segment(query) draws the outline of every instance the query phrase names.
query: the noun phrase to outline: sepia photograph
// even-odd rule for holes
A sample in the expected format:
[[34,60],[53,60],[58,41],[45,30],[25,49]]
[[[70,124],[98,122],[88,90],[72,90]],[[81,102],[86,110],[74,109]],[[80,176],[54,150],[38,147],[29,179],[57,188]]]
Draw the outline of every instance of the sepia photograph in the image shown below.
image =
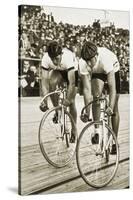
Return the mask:
[[18,150],[19,164],[18,168],[19,178],[19,195],[39,194],[43,195],[48,194],[78,192],[83,192],[126,189],[130,188],[130,173],[129,169],[130,163],[129,143],[130,131],[129,119],[130,105],[130,40],[129,11],[97,9],[57,7],[37,5],[18,5],[18,78],[19,82],[18,87],[19,113],[19,139]]

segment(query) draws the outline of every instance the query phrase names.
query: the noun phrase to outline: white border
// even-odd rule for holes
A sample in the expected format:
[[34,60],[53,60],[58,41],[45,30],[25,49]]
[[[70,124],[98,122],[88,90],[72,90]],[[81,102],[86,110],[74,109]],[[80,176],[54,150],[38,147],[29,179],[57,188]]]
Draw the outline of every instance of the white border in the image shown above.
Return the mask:
[[[133,23],[133,8],[132,4],[130,0],[123,1],[109,0],[111,1],[103,0],[98,1],[94,0],[90,1],[86,0],[79,0],[81,1],[73,0],[61,0],[63,1],[55,0],[48,0],[42,1],[36,0],[28,1],[9,1],[5,0],[1,2],[0,10],[0,32],[1,38],[0,48],[1,52],[0,81],[1,90],[0,105],[0,123],[1,130],[0,133],[1,134],[0,141],[0,181],[1,199],[8,199],[13,200],[22,198],[24,199],[28,198],[29,199],[52,199],[56,200],[73,198],[75,200],[84,200],[90,198],[98,199],[96,198],[109,199],[115,198],[122,199],[126,199],[131,197],[131,190],[106,191],[96,192],[63,194],[49,195],[21,197],[17,195],[17,184],[18,176],[17,172],[18,170],[17,166],[18,138],[18,117],[17,94],[17,31],[17,5],[22,4],[44,5],[55,6],[71,7],[84,8],[107,9],[122,10],[131,10],[131,19],[130,23],[131,35],[131,40],[130,44],[133,44],[133,29],[132,31]],[[133,47],[131,47],[131,69],[133,62]],[[130,83],[131,87],[131,90],[133,90],[133,83],[132,78]],[[131,133],[130,135],[132,144],[132,125],[131,128]],[[132,174],[131,172],[131,188],[132,186]],[[130,102],[131,110],[133,105]],[[131,111],[131,120],[133,115]],[[131,145],[131,153],[133,152]],[[132,94],[131,96],[131,101],[132,103]],[[132,155],[131,157],[131,164],[132,162]],[[132,165],[130,168],[132,172]],[[132,69],[130,73],[132,75]]]

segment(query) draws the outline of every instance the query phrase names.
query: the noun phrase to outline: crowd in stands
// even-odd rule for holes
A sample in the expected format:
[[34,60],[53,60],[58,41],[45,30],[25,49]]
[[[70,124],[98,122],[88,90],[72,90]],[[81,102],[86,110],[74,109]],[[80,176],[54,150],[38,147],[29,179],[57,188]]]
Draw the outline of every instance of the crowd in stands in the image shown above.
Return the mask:
[[75,25],[61,22],[57,23],[55,22],[54,17],[52,14],[53,13],[47,14],[43,11],[42,13],[42,8],[38,6],[21,6],[19,12],[19,57],[22,59],[26,58],[41,59],[43,55],[47,50],[47,46],[49,41],[54,40],[58,41],[61,45],[66,47],[77,54],[75,55],[80,57],[80,50],[82,45],[84,41],[88,40],[93,42],[99,46],[106,47],[114,52],[117,56],[121,66],[120,70],[121,78],[121,91],[125,93],[129,93],[129,30],[121,28],[116,28],[114,24],[112,23],[106,27],[102,27],[100,20],[95,20],[92,25]]

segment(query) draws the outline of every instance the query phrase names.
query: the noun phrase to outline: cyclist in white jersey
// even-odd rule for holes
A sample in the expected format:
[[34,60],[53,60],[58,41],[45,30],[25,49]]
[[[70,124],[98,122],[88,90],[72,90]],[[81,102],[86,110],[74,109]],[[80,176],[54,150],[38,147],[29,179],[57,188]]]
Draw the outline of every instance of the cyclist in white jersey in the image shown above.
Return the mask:
[[[106,111],[110,115],[114,114],[112,117],[112,127],[117,137],[119,126],[119,119],[118,102],[120,91],[120,85],[119,68],[120,68],[118,60],[115,54],[108,49],[104,47],[98,47],[94,44],[93,43],[88,41],[83,46],[81,52],[81,58],[79,62],[79,67],[81,76],[83,83],[83,87],[85,102],[86,106],[91,100],[91,90],[92,92],[93,99],[97,98],[97,97],[102,95],[103,90],[104,86],[104,82],[108,82],[109,94],[109,106]],[[94,120],[98,120],[100,116],[100,111],[98,101],[92,108]],[[115,145],[113,145],[112,150],[112,154],[116,154],[116,149]],[[99,132],[99,128],[95,128],[95,133]],[[88,111],[88,116],[89,114],[89,109]]]
[[[75,100],[77,83],[77,70],[75,70],[74,64],[73,53],[69,50],[66,48],[62,49],[62,47],[55,41],[53,41],[49,43],[49,45],[47,51],[44,55],[42,59],[41,67],[42,69],[42,82],[41,80],[42,86],[42,94],[43,96],[50,92],[55,90],[57,86],[61,86],[63,82],[67,82],[67,97],[64,101],[63,104],[70,107],[70,113],[72,116],[76,125],[77,119],[77,112],[75,104]],[[47,100],[45,100],[40,106],[41,111],[45,112],[48,108],[47,104]],[[58,95],[52,95],[51,99],[54,106],[57,106],[58,102]],[[72,137],[71,141],[74,142],[75,131],[73,126],[72,128]]]

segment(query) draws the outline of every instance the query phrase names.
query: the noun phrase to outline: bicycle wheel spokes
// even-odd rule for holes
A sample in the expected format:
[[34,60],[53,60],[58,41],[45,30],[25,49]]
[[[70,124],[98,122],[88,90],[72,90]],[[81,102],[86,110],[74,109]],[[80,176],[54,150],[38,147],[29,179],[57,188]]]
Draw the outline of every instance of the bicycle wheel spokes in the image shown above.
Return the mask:
[[[82,177],[87,184],[93,187],[98,188],[103,187],[106,185],[111,181],[115,174],[118,166],[118,159],[119,155],[118,150],[118,144],[116,144],[117,148],[117,154],[115,155],[109,155],[108,161],[107,163],[107,159],[104,154],[104,147],[101,148],[101,145],[99,148],[99,144],[92,144],[92,135],[94,135],[95,127],[96,124],[100,126],[102,126],[101,122],[97,123],[92,122],[85,127],[81,133],[79,139],[77,146],[77,163],[79,171]],[[108,134],[113,136],[115,143],[116,141],[114,135],[111,131],[111,130],[107,125],[106,127],[106,131],[111,133]]]
[[[75,152],[76,147],[76,143],[70,143],[69,137],[70,137],[72,127],[74,122],[71,116],[68,112],[64,110],[63,113],[64,111],[63,115],[65,116],[63,121],[62,110],[62,108],[60,107],[56,107],[58,108],[54,108],[47,112],[47,113],[42,120],[40,125],[39,134],[39,138],[41,150],[44,156],[48,162],[52,165],[56,167],[62,167],[68,164],[71,160],[72,159]],[[57,123],[55,123],[53,122],[53,118],[55,114],[55,112],[58,113],[58,118]],[[66,132],[67,134],[67,142],[66,139]],[[65,126],[64,124],[65,122]],[[69,142],[69,146],[68,144]]]

